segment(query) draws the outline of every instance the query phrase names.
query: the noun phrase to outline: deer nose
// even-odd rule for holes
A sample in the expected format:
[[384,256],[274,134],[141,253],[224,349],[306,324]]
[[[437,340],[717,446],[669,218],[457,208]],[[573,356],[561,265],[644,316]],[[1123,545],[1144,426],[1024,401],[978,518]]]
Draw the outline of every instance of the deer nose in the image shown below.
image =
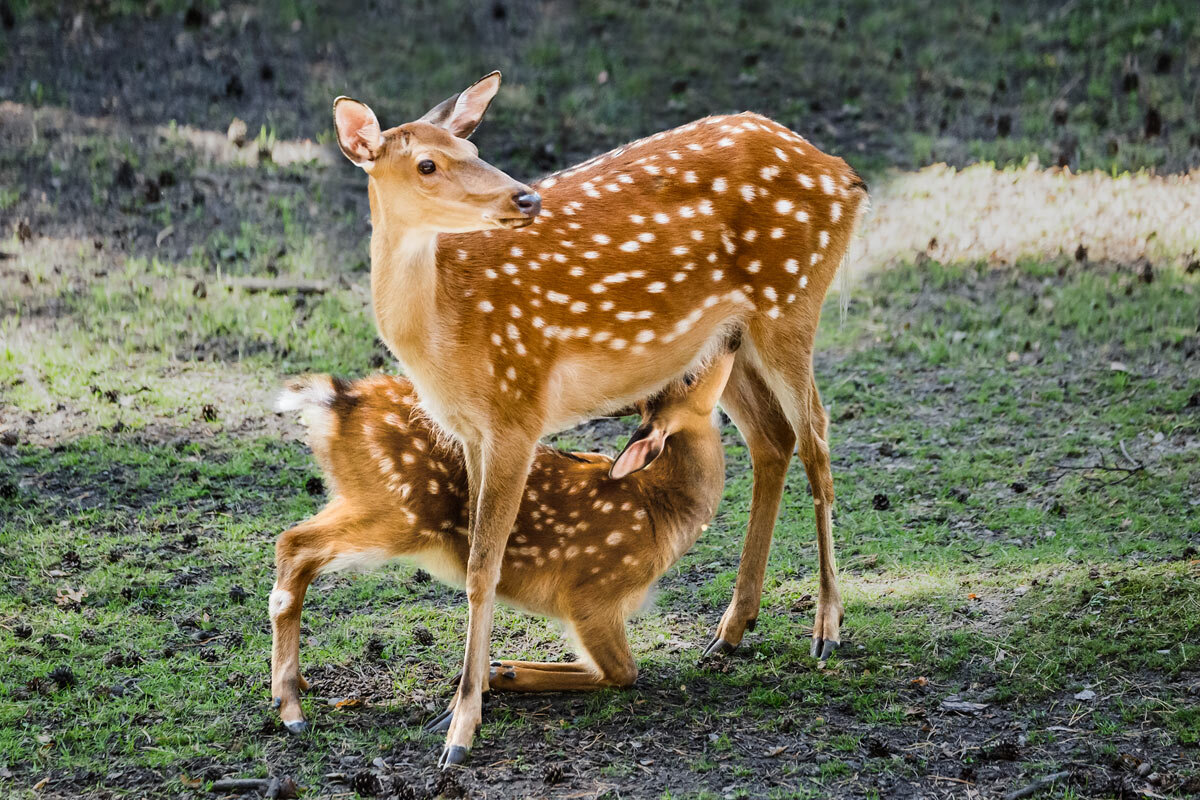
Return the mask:
[[512,199],[517,208],[524,214],[530,217],[535,217],[541,210],[541,196],[535,192],[528,191],[514,194]]

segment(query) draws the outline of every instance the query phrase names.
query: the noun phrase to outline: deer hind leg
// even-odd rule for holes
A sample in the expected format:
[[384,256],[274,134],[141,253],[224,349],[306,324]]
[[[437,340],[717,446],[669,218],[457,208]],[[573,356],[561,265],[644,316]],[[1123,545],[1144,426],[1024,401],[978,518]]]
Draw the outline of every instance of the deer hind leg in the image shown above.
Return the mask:
[[732,652],[741,642],[746,631],[753,629],[760,610],[762,589],[768,557],[788,470],[796,440],[794,429],[781,409],[772,392],[746,357],[739,356],[721,399],[721,406],[729,415],[747,444],[753,467],[753,486],[749,522],[733,597],[702,657]]
[[623,617],[615,608],[606,610],[575,622],[572,629],[589,660],[564,663],[515,661],[505,660],[492,663],[489,683],[491,690],[533,692],[594,690],[609,687],[627,687],[635,682],[638,671],[626,637]]
[[272,626],[271,684],[273,703],[287,729],[294,733],[303,733],[308,727],[301,710],[299,692],[309,686],[299,673],[299,641],[301,612],[307,589],[315,576],[335,565],[339,556],[346,556],[354,551],[343,535],[353,522],[340,501],[336,499],[315,516],[286,531],[280,536],[276,546],[276,581],[269,597],[269,610]]
[[[798,349],[781,336],[759,348],[758,353],[764,367],[763,377],[774,393],[781,409],[795,430],[799,455],[804,465],[813,495],[819,565],[818,597],[810,652],[813,657],[825,660],[840,643],[840,627],[843,617],[843,606],[838,585],[832,530],[832,512],[834,494],[828,442],[828,418],[823,408],[812,372],[811,352]],[[811,342],[813,336],[809,335],[801,340]]]
[[840,644],[840,625],[845,614],[838,585],[836,562],[832,529],[832,512],[834,501],[834,492],[828,442],[828,417],[822,405],[815,381],[810,378],[809,435],[800,437],[800,456],[804,464],[813,493],[816,522],[819,569],[819,587],[811,653],[812,657],[827,659]]

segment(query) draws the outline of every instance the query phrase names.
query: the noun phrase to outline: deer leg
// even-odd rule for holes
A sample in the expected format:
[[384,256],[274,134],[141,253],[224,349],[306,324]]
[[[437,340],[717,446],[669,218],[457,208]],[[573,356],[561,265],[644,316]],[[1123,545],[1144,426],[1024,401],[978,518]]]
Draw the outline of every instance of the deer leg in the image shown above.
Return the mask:
[[794,429],[799,453],[812,490],[816,523],[819,570],[818,596],[810,652],[813,657],[825,660],[840,643],[840,626],[843,616],[843,607],[838,586],[832,532],[832,510],[834,495],[827,437],[828,419],[822,406],[812,373],[811,352],[794,346],[796,341],[812,341],[814,332],[791,331],[788,336],[776,335],[760,344],[755,340],[756,353],[761,360],[763,378],[774,394],[779,407]]
[[516,518],[532,461],[537,435],[514,432],[504,437],[496,437],[484,444],[479,499],[472,525],[466,579],[468,606],[468,628],[461,682],[449,710],[449,725],[445,747],[438,763],[442,768],[466,762],[476,729],[481,723],[482,692],[488,681],[489,650],[496,591],[505,545]]
[[276,544],[276,580],[269,597],[269,612],[272,624],[272,642],[271,681],[273,704],[287,729],[294,733],[304,732],[307,728],[300,705],[299,692],[309,687],[299,672],[299,639],[301,612],[306,591],[315,576],[333,557],[327,545],[337,537],[330,525],[341,515],[336,501],[315,516],[283,533]]
[[810,380],[810,402],[807,431],[801,431],[799,446],[800,457],[804,463],[812,491],[816,521],[819,568],[819,588],[811,651],[811,656],[825,660],[840,643],[840,625],[845,615],[839,589],[832,531],[832,512],[834,493],[828,444],[828,417],[823,408],[815,381]]
[[733,597],[702,657],[732,652],[741,642],[746,631],[753,629],[760,609],[762,589],[768,557],[795,440],[794,431],[766,384],[745,358],[738,357],[721,399],[721,404],[747,443],[753,465],[753,486],[749,522]]
[[503,661],[493,662],[489,679],[491,689],[499,691],[539,692],[592,690],[609,687],[628,687],[635,682],[638,671],[626,637],[623,616],[615,609],[609,608],[573,623],[574,634],[589,660],[565,663],[547,662]]

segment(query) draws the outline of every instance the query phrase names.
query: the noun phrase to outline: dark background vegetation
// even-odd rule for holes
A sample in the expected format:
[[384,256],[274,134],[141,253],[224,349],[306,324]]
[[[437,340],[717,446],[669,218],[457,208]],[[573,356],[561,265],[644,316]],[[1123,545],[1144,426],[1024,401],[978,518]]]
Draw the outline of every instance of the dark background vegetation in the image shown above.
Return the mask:
[[[803,797],[1000,797],[1049,775],[1045,798],[1193,796],[1200,792],[1200,561],[1200,222],[1200,195],[1189,171],[1200,165],[1200,14],[1194,1],[607,2],[217,3],[0,1],[0,795],[19,797],[200,797],[221,777],[292,777],[310,796]],[[486,159],[527,180],[632,139],[707,114],[750,109],[772,116],[852,163],[872,184],[877,211],[865,221],[848,318],[828,312],[818,343],[818,376],[830,410],[846,613],[844,648],[823,670],[806,657],[815,588],[811,512],[803,470],[792,470],[757,630],[730,660],[696,663],[732,589],[750,490],[748,456],[730,427],[727,497],[713,526],[630,629],[642,676],[635,690],[581,696],[491,697],[471,767],[444,778],[433,768],[440,742],[418,728],[450,695],[466,615],[459,594],[408,568],[321,580],[310,594],[302,654],[314,732],[289,738],[269,710],[267,596],[274,536],[321,505],[325,493],[293,422],[269,413],[281,377],[314,369],[352,376],[394,365],[375,337],[368,298],[364,179],[331,148],[330,100],[344,93],[371,103],[385,125],[402,123],[496,67],[506,82],[475,140]],[[493,650],[513,657],[570,658],[553,625],[502,611]],[[613,450],[628,427],[612,422],[564,433],[560,445]]]

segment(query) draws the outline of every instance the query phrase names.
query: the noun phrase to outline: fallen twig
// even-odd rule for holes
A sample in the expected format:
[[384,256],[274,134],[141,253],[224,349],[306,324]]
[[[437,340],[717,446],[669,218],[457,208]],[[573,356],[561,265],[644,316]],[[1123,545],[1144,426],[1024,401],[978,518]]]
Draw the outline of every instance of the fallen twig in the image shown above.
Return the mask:
[[1038,779],[1022,788],[1010,792],[1004,796],[1004,800],[1020,800],[1034,795],[1038,792],[1060,781],[1070,777],[1070,772],[1064,770]]
[[322,294],[329,291],[333,287],[326,282],[256,278],[247,278],[230,281],[230,286],[238,288],[249,293],[290,294],[308,295],[313,294]]
[[269,787],[271,783],[271,779],[242,779],[221,779],[213,782],[212,787],[212,791],[217,792],[226,792],[243,793],[253,791],[265,792]]
[[238,793],[260,792],[270,800],[284,800],[297,797],[298,789],[293,779],[286,776],[282,778],[278,777],[254,779],[236,778],[221,779],[213,782],[211,789],[214,792]]

